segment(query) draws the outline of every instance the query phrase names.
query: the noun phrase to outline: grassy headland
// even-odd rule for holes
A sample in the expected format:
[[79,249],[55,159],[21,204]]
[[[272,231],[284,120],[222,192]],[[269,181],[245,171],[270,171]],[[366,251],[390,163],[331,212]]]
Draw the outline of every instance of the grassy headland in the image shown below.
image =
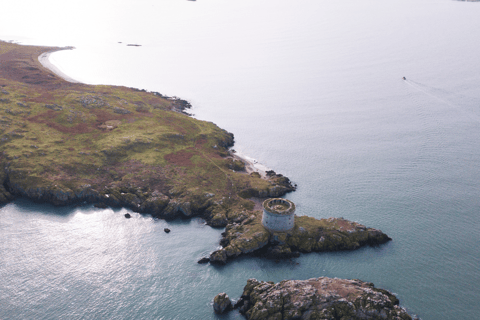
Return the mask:
[[34,201],[63,205],[86,201],[101,206],[125,206],[137,211],[168,219],[180,217],[203,216],[212,227],[227,227],[221,242],[223,249],[213,252],[208,261],[226,263],[227,259],[253,252],[263,252],[266,257],[287,258],[302,252],[342,250],[351,250],[367,244],[379,244],[390,240],[384,233],[341,219],[317,219],[297,216],[294,231],[283,234],[272,234],[261,224],[261,214],[252,198],[278,197],[296,189],[289,179],[272,171],[263,176],[255,172],[247,174],[245,164],[227,150],[234,144],[233,135],[210,122],[197,120],[187,115],[188,102],[153,92],[117,86],[91,85],[68,82],[42,66],[38,59],[41,54],[63,49],[52,47],[24,46],[0,41],[0,181],[0,203],[5,203],[19,196],[26,197]]
[[252,210],[254,203],[237,195],[244,192],[277,196],[294,189],[286,178],[274,176],[265,179],[245,174],[242,163],[233,160],[227,149],[233,145],[233,135],[211,123],[194,119],[184,113],[189,104],[185,101],[164,96],[158,93],[117,86],[96,86],[67,82],[42,66],[38,60],[39,54],[58,50],[62,48],[27,46],[0,42],[0,125],[1,201],[6,202],[16,196],[24,196],[33,200],[62,205],[83,201],[103,203],[110,205],[124,205],[141,212],[147,212],[166,218],[173,218],[180,215],[188,216],[202,214],[211,225],[225,226],[230,211]]

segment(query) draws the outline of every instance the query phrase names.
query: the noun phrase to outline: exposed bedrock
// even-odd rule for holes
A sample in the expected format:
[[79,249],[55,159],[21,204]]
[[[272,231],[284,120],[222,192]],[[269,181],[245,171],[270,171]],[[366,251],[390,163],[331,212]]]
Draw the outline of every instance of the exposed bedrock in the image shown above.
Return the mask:
[[232,308],[232,304],[230,299],[226,293],[219,293],[214,299],[213,303],[213,307],[215,312],[220,314],[224,313],[228,311]]
[[373,284],[357,280],[335,279],[324,277],[305,280],[288,280],[277,283],[258,281],[254,279],[249,279],[241,297],[235,306],[248,320],[287,320],[291,319],[342,320],[378,319],[393,320],[411,320],[412,318],[405,309],[399,306],[399,300],[389,291],[375,288]]
[[[271,259],[282,259],[296,257],[301,253],[346,250],[353,250],[365,245],[379,245],[391,240],[387,235],[378,230],[341,218],[317,219],[305,216],[295,216],[295,227],[287,232],[270,232],[262,226],[262,211],[253,211],[253,202],[239,197],[219,197],[214,194],[205,192],[199,189],[195,191],[164,194],[158,190],[125,185],[94,186],[87,184],[66,186],[62,181],[52,182],[23,176],[21,171],[9,170],[7,167],[2,176],[4,182],[0,187],[0,200],[6,202],[11,200],[16,196],[24,196],[34,201],[51,203],[57,205],[65,205],[82,202],[96,203],[99,207],[112,206],[124,206],[141,213],[148,213],[156,217],[167,219],[186,218],[201,216],[213,227],[227,227],[220,242],[222,248],[212,253],[208,258],[212,263],[225,264],[228,260],[246,254],[254,254]],[[271,188],[277,188],[278,184],[271,182]]]
[[[50,203],[59,206],[85,202],[94,204],[99,208],[104,208],[108,206],[119,207],[123,206],[141,213],[148,213],[153,216],[166,219],[189,218],[196,216],[203,217],[211,227],[224,227],[231,223],[244,220],[252,211],[254,203],[235,194],[227,196],[220,192],[216,194],[205,191],[200,188],[187,190],[180,185],[175,186],[175,190],[170,189],[159,191],[155,184],[138,186],[128,181],[119,181],[109,180],[108,176],[100,170],[96,178],[102,183],[83,183],[74,176],[64,177],[57,179],[30,176],[26,170],[14,168],[8,163],[2,163],[4,170],[0,171],[0,203],[7,203],[17,197],[24,197],[36,202]],[[265,186],[254,190],[258,193],[273,194],[279,196],[296,189],[287,178],[277,175],[266,179]]]
[[261,213],[258,211],[241,221],[233,222],[228,224],[220,242],[223,248],[213,252],[209,258],[212,263],[225,264],[230,259],[246,254],[253,253],[271,259],[281,259],[297,257],[302,253],[348,250],[354,250],[366,245],[377,245],[385,243],[392,239],[379,230],[367,227],[358,223],[339,218],[317,219],[305,216],[295,217],[295,225],[293,229],[287,232],[271,232],[264,228],[261,222]]

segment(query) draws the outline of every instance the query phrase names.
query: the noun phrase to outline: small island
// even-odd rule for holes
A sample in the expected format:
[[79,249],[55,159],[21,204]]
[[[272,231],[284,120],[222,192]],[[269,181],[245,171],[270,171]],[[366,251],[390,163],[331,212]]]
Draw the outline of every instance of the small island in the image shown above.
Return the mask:
[[249,254],[277,260],[298,257],[300,253],[350,250],[354,250],[366,245],[374,246],[385,243],[391,240],[388,236],[379,230],[367,227],[363,225],[340,218],[316,219],[311,217],[295,215],[295,205],[289,200],[277,198],[275,199],[268,199],[263,202],[263,212],[255,211],[249,216],[238,215],[227,226],[220,243],[223,248],[213,252],[209,258],[203,258],[200,262],[210,262],[220,264],[226,264],[228,260],[242,255]]
[[375,245],[387,242],[390,238],[378,230],[339,218],[317,219],[305,216],[294,216],[294,208],[282,208],[288,200],[274,204],[273,211],[287,209],[289,221],[277,222],[284,218],[270,218],[273,227],[286,223],[287,229],[277,230],[262,222],[261,204],[267,198],[279,198],[297,187],[286,177],[273,171],[255,172],[247,161],[236,156],[230,149],[234,142],[233,135],[212,123],[195,119],[188,115],[189,103],[181,99],[139,89],[102,85],[89,85],[63,79],[40,63],[38,57],[48,58],[49,53],[70,48],[26,46],[0,41],[0,186],[0,203],[6,203],[18,197],[56,205],[68,205],[88,202],[99,208],[122,206],[163,219],[202,217],[210,226],[226,228],[220,243],[223,247],[200,261],[225,264],[228,260],[240,255],[255,254],[268,258],[278,259],[298,256],[300,252],[350,250],[366,245]]
[[342,320],[346,319],[357,320],[363,319],[412,320],[412,318],[405,309],[399,306],[399,300],[387,290],[375,288],[374,284],[357,280],[335,279],[324,277],[305,280],[286,280],[279,283],[259,281],[255,279],[249,279],[243,291],[241,298],[233,305],[227,294],[221,293],[215,297],[213,306],[216,313],[223,313],[235,308],[249,320],[261,320],[326,319]]

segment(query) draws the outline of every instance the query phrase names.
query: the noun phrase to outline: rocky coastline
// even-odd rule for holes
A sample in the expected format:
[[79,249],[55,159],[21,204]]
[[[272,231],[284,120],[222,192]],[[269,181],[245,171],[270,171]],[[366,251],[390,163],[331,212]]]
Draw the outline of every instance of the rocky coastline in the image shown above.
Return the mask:
[[[278,283],[259,281],[255,279],[248,279],[241,298],[232,306],[250,320],[288,320],[293,319],[344,320],[348,319],[355,320],[359,319],[412,320],[412,318],[405,309],[399,306],[399,300],[390,292],[386,290],[375,288],[374,284],[357,280],[353,280],[322,277],[305,280],[286,280]],[[225,293],[221,293],[214,298],[214,308],[217,313],[223,313],[232,309],[231,301]]]
[[390,238],[380,231],[341,219],[317,219],[306,217],[296,217],[295,229],[287,233],[271,233],[261,225],[261,211],[256,210],[255,201],[270,197],[280,197],[297,188],[287,177],[272,171],[260,173],[251,170],[248,161],[243,161],[230,150],[234,143],[233,135],[212,123],[193,119],[186,111],[192,106],[185,100],[139,89],[110,86],[93,86],[64,80],[44,67],[36,57],[66,48],[24,46],[0,41],[0,165],[0,203],[6,203],[18,197],[24,197],[34,201],[62,206],[80,203],[91,203],[98,207],[125,207],[163,219],[202,217],[212,227],[227,227],[219,244],[223,247],[200,261],[224,264],[230,259],[247,254],[256,254],[267,258],[278,259],[296,257],[301,252],[351,250],[367,245],[386,243]]
[[280,196],[295,189],[287,178],[275,175],[263,179],[248,175],[243,162],[237,160],[229,150],[234,142],[233,134],[219,128],[214,124],[189,117],[190,103],[177,97],[170,97],[160,93],[132,88],[109,86],[93,86],[64,80],[44,67],[36,58],[47,53],[71,48],[24,46],[0,41],[0,165],[0,203],[6,203],[18,197],[61,206],[87,202],[99,206],[127,207],[135,211],[166,219],[201,216],[213,227],[224,227],[228,223],[227,212],[237,210],[252,210],[254,203],[239,196],[246,191],[269,196]]
[[263,214],[259,211],[255,211],[249,216],[239,215],[233,218],[226,226],[226,231],[222,233],[222,238],[220,242],[222,248],[211,253],[209,257],[202,258],[199,263],[211,262],[217,264],[225,264],[230,260],[243,255],[253,255],[274,260],[296,258],[302,253],[354,250],[367,245],[374,246],[386,243],[392,239],[379,230],[366,227],[358,223],[339,218],[317,219],[306,216],[295,216],[295,227],[289,232],[271,232],[263,227],[261,222]]
[[[92,86],[64,80],[44,67],[36,58],[47,52],[53,52],[65,48],[22,46],[0,41],[0,182],[0,205],[22,196],[33,201],[61,206],[83,203],[90,203],[99,208],[114,207],[125,207],[163,219],[202,217],[209,226],[225,228],[220,243],[222,248],[201,259],[198,263],[224,264],[241,255],[254,255],[274,260],[298,257],[302,253],[347,250],[354,250],[367,245],[379,245],[392,240],[381,231],[341,218],[317,219],[305,216],[295,216],[294,228],[287,232],[271,232],[262,226],[262,211],[258,210],[258,203],[267,198],[277,198],[295,190],[296,186],[286,177],[273,171],[259,173],[229,149],[234,145],[234,135],[210,123],[189,117],[190,104],[185,100],[139,89],[110,86]],[[312,283],[282,281],[279,285],[249,280],[241,299],[235,306],[250,319],[291,319],[319,313],[327,319],[345,319],[337,315],[380,315],[383,319],[408,319],[392,295],[365,283],[339,279],[331,280],[319,278],[322,286],[343,282],[342,286],[356,286],[355,299],[331,294]],[[225,294],[215,301],[216,311],[220,313],[233,307]],[[319,291],[326,298],[326,302],[317,297]],[[374,306],[365,305],[366,301],[374,301]],[[392,318],[395,312],[400,316]]]

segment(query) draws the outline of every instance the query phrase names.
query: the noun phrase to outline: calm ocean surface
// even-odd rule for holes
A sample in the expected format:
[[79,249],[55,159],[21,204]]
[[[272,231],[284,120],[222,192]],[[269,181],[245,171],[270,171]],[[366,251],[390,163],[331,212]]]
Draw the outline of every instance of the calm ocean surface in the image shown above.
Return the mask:
[[[216,249],[222,231],[205,226],[202,220],[167,222],[136,214],[128,220],[123,217],[126,209],[102,210],[90,206],[58,208],[19,200],[0,208],[0,319],[243,319],[236,312],[223,317],[215,316],[211,305],[214,295],[224,291],[238,299],[248,278],[276,281],[324,276],[361,279],[394,292],[408,310],[426,320],[478,319],[480,288],[480,3],[440,0],[293,0],[197,0],[88,1],[77,2],[28,0],[1,4],[0,39],[40,45],[73,45],[77,50],[54,53],[50,60],[70,77],[86,83],[126,85],[178,96],[191,101],[196,118],[211,121],[236,134],[236,150],[291,178],[300,188],[287,197],[296,203],[298,214],[321,217],[341,216],[385,231],[394,241],[377,248],[365,248],[352,252],[302,255],[295,263],[275,263],[254,258],[238,259],[224,267],[196,264],[197,259]],[[167,226],[173,231],[167,235],[162,230]]]

